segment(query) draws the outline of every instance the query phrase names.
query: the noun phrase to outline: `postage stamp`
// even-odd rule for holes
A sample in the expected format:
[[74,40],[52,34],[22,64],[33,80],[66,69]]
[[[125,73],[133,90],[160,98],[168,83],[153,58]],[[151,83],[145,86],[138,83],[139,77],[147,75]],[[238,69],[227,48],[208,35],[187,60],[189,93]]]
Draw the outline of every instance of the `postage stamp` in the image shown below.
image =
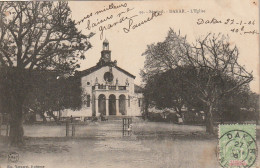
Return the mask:
[[256,162],[257,154],[256,133],[256,125],[251,124],[245,125],[234,124],[232,125],[219,125],[219,156],[219,162],[222,167],[227,168],[243,167],[250,168],[254,167]]

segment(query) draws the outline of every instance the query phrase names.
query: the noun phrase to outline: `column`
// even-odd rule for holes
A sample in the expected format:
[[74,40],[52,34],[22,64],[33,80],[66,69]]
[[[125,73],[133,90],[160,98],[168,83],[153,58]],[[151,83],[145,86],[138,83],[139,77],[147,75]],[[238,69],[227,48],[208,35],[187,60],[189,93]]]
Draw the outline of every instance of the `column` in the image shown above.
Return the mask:
[[119,98],[116,97],[116,116],[119,116],[120,115],[119,110]]
[[109,99],[110,98],[106,97],[106,116],[109,116]]
[[96,117],[98,117],[98,99],[96,97],[95,104]]

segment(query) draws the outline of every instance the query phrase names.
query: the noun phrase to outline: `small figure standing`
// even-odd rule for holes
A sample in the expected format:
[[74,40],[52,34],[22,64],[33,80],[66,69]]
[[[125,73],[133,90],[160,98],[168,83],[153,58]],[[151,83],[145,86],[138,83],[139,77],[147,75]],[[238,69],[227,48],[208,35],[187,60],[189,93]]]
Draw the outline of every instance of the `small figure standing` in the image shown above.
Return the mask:
[[70,119],[71,123],[73,123],[73,118],[71,114]]

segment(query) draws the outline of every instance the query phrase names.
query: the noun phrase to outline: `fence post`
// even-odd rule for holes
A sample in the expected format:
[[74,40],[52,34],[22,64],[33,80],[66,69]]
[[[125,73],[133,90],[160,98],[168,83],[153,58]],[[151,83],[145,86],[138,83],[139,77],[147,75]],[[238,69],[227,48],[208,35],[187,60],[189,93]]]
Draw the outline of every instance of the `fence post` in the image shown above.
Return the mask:
[[2,123],[2,114],[0,112],[0,137],[1,135]]
[[123,117],[123,124],[122,122],[123,126],[122,124],[123,128],[123,132],[124,130],[124,121],[125,119]]
[[123,136],[125,136],[125,118],[123,118]]
[[133,121],[131,117],[130,120],[130,124],[129,122],[130,132],[130,137],[132,134],[132,125]]
[[69,121],[67,119],[66,124],[66,137],[69,136]]
[[7,122],[6,129],[6,136],[9,136],[9,124]]
[[76,136],[75,135],[75,126],[76,125],[72,124],[72,137]]

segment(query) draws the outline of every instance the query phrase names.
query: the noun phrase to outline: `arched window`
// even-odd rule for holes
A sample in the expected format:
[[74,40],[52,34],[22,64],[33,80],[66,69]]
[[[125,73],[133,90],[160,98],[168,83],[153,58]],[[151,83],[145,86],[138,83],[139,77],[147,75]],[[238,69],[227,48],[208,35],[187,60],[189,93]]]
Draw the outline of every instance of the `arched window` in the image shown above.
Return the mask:
[[106,115],[106,98],[104,94],[100,94],[98,98],[98,111],[101,115],[101,113],[104,115]]
[[88,93],[87,98],[87,107],[90,107],[90,95]]
[[119,111],[122,115],[126,115],[126,96],[122,94],[122,95],[119,96]]
[[117,109],[116,104],[116,96],[113,94],[112,93],[109,97],[109,115],[116,115],[116,107]]
[[138,107],[141,107],[141,99],[139,97],[138,102]]

